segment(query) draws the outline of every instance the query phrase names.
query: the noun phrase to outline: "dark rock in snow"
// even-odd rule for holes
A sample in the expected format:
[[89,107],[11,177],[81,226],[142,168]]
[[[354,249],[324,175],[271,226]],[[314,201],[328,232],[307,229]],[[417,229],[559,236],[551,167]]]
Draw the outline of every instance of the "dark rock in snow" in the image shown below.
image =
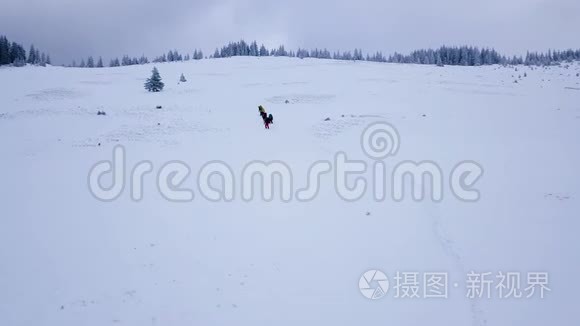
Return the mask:
[[325,120],[324,118],[324,121],[330,121],[331,120],[328,116]]

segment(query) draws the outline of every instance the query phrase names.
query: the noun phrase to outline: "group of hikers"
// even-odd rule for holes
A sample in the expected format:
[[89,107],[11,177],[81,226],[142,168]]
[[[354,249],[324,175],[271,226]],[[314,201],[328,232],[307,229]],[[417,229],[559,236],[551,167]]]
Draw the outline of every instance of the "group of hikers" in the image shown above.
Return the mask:
[[273,115],[271,114],[267,114],[263,106],[261,105],[259,105],[259,112],[261,117],[262,117],[265,128],[267,129],[271,128],[268,126],[273,123]]

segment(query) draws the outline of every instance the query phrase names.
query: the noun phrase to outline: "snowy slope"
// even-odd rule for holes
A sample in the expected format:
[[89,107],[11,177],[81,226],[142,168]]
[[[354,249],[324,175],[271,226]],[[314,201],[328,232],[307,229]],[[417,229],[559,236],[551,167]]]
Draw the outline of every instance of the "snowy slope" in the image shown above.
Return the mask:
[[[580,150],[580,66],[542,68],[516,67],[441,67],[283,58],[232,58],[156,65],[167,86],[162,93],[147,93],[142,87],[153,65],[95,69],[25,67],[0,69],[0,146],[1,150],[0,171],[0,325],[349,325],[373,323],[400,325],[537,325],[578,323],[576,296],[580,288],[575,277],[580,274],[577,234],[580,205]],[[372,162],[361,149],[360,137],[367,124],[385,120],[397,128],[401,139],[399,152],[385,161],[390,168],[405,160],[437,162],[445,176],[443,201],[374,201],[371,192],[353,203],[341,200],[335,191],[331,174],[323,176],[320,194],[311,202],[242,200],[236,178],[236,198],[231,202],[210,202],[201,196],[196,185],[197,172],[206,162],[220,160],[227,163],[238,177],[250,161],[282,161],[292,168],[296,189],[305,186],[309,165],[318,160],[332,160],[337,152],[344,151],[350,159]],[[116,145],[126,148],[128,170],[144,159],[153,162],[154,172],[144,178],[144,199],[136,203],[126,189],[117,201],[103,202],[93,197],[87,185],[89,169],[100,160],[111,160]],[[393,287],[382,300],[368,300],[359,292],[359,277],[370,268],[385,271],[393,286],[395,272],[445,272],[449,274],[448,299],[396,298]],[[544,299],[466,299],[466,274],[472,272],[550,272],[550,290]],[[187,163],[193,171],[184,184],[195,191],[194,201],[182,203],[169,202],[160,195],[154,178],[164,163],[177,160]],[[454,166],[465,159],[478,162],[486,171],[477,184],[482,198],[476,202],[462,202],[452,195],[447,181]],[[271,130],[264,130],[256,109],[260,103],[276,118]],[[181,73],[189,82],[177,84]]]

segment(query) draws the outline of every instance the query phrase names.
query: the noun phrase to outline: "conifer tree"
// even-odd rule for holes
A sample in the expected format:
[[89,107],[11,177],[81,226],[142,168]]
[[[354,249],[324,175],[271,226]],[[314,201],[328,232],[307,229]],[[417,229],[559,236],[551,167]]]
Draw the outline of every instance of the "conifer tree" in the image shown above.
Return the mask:
[[148,78],[145,84],[145,89],[149,91],[150,92],[157,92],[161,91],[164,87],[164,82],[163,84],[162,79],[156,67],[154,67],[152,71],[152,74],[150,78]]
[[36,62],[36,57],[35,59],[36,53],[36,51],[34,45],[31,45],[29,52],[29,54],[28,58],[27,63],[31,64],[35,64]]
[[12,63],[11,57],[10,53],[11,51],[10,45],[6,37],[2,36],[0,36],[0,65],[3,65]]

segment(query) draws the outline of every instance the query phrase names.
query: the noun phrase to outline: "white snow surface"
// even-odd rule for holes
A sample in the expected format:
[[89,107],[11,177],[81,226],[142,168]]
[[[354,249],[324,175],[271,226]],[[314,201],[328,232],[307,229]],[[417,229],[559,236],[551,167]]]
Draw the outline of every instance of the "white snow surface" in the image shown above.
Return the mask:
[[[166,85],[161,93],[147,93],[142,86],[154,65],[93,69],[54,67],[0,68],[0,183],[0,325],[400,325],[579,325],[577,297],[579,293],[580,259],[578,240],[580,201],[580,65],[575,63],[546,68],[486,66],[480,67],[444,67],[290,58],[235,58],[156,64]],[[368,124],[384,120],[397,128],[401,139],[399,153],[384,160],[388,169],[405,160],[436,162],[443,171],[445,188],[442,202],[387,199],[377,202],[370,191],[362,199],[347,203],[336,194],[331,174],[322,176],[320,194],[310,202],[255,199],[246,203],[240,196],[240,173],[250,161],[283,161],[292,168],[295,190],[305,186],[309,166],[317,160],[332,160],[336,152],[343,151],[349,158],[373,163],[360,148],[361,133]],[[112,158],[113,148],[121,144],[126,150],[128,172],[138,161],[151,160],[155,170],[144,177],[144,199],[139,202],[132,201],[128,188],[113,202],[101,202],[92,196],[86,181],[94,163]],[[487,272],[548,272],[550,290],[543,299],[466,298],[466,276],[470,271]],[[446,272],[449,276],[448,299],[395,298],[395,272]],[[227,163],[236,175],[236,195],[232,202],[209,202],[198,191],[197,174],[202,165],[216,159]],[[177,160],[187,163],[192,171],[182,186],[193,189],[196,198],[192,202],[176,203],[165,200],[157,189],[155,177],[163,163]],[[477,161],[486,171],[476,185],[482,197],[476,202],[460,202],[450,191],[448,179],[454,165],[465,160]],[[379,269],[389,276],[391,287],[384,299],[366,300],[357,287],[360,276],[369,269]],[[256,107],[262,103],[275,120],[270,130],[264,130]],[[182,72],[189,81],[177,83]]]

